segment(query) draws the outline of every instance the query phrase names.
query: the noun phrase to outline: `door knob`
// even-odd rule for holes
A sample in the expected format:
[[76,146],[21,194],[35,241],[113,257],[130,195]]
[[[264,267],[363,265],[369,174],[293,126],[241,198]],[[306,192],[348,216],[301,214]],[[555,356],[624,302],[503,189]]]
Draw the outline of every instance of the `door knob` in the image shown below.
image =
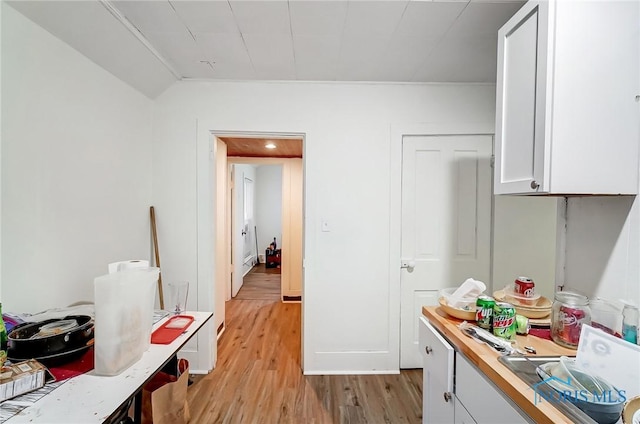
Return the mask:
[[538,183],[534,180],[532,181],[531,181],[530,185],[531,189],[536,190],[540,187],[540,184]]
[[452,396],[450,392],[444,392],[444,398],[445,402],[449,402],[452,398]]
[[428,355],[433,351],[431,347],[427,346],[426,345],[425,350],[426,354]]
[[402,259],[401,262],[401,269],[406,269],[410,272],[412,272],[416,265],[415,260],[411,259]]

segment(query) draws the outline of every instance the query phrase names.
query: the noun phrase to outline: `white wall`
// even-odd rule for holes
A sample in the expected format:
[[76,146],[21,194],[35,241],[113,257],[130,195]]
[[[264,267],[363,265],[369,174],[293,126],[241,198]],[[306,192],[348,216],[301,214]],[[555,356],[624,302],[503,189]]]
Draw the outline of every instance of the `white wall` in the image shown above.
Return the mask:
[[[170,194],[158,184],[169,179],[186,190],[195,188],[195,179],[200,176],[199,196],[207,197],[208,176],[206,170],[210,163],[208,145],[212,131],[292,132],[305,134],[305,187],[304,244],[305,262],[303,296],[304,348],[305,373],[338,372],[381,372],[398,369],[397,350],[398,318],[394,288],[390,287],[390,252],[387,244],[390,232],[389,193],[401,187],[390,187],[391,168],[400,169],[400,162],[390,162],[391,126],[403,123],[477,121],[494,126],[494,85],[432,85],[398,84],[182,82],[175,85],[157,99],[154,126],[154,169],[163,169],[163,175],[154,174],[154,203]],[[167,255],[184,255],[194,259],[173,263],[181,273],[196,276],[208,259],[196,247],[197,227],[186,220],[174,219],[172,233],[166,233]],[[197,198],[192,191],[179,202],[161,201],[173,216],[183,210],[194,211],[198,208]],[[331,222],[331,232],[320,232],[321,219]],[[199,279],[198,288],[211,284],[211,280]],[[197,146],[192,145],[197,132]],[[175,160],[187,155],[188,160]]]
[[563,261],[564,253],[558,250],[557,239],[564,231],[564,220],[559,219],[559,207],[563,209],[564,199],[556,197],[518,196],[498,195],[494,199],[493,264],[493,291],[498,290],[513,284],[517,276],[526,276],[534,279],[536,292],[552,300],[555,292],[557,267],[563,267],[559,262]]
[[256,172],[256,220],[258,244],[258,252],[264,255],[264,251],[276,236],[279,248],[282,243],[282,165],[262,165],[257,167]]
[[[65,306],[79,300],[93,300],[93,278],[106,273],[108,262],[134,258],[150,259],[149,209],[151,198],[151,146],[152,102],[45,31],[2,2],[2,275],[2,302],[4,311],[35,312],[48,308]],[[160,210],[159,221],[165,220]]]
[[569,197],[567,208],[566,288],[578,290],[591,297],[601,297],[613,300],[624,299],[640,306],[640,214],[638,200],[635,196],[622,196],[600,197]]

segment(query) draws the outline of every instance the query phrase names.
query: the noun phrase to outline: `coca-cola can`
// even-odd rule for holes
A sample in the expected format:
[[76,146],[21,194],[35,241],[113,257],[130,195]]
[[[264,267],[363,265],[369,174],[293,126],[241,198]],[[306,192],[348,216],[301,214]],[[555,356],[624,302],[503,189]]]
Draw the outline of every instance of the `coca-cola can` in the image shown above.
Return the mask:
[[521,277],[516,278],[514,285],[514,293],[518,294],[525,297],[533,297],[535,294],[535,284],[533,280],[527,277]]

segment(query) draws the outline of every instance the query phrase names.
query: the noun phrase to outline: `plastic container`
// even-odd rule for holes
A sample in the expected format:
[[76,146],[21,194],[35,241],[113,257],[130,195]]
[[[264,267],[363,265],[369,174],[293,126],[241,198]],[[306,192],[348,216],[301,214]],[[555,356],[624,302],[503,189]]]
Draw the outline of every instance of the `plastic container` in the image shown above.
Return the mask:
[[514,304],[514,306],[533,306],[537,304],[541,296],[540,294],[533,294],[532,296],[528,296],[515,292],[512,286],[506,286],[504,289],[505,296],[505,300],[510,303]]
[[117,272],[94,278],[95,306],[95,374],[109,376],[117,375],[139,360],[143,353],[149,348],[153,321],[153,309],[159,272],[159,268],[148,268],[144,269],[135,269]]
[[579,342],[582,325],[591,323],[591,311],[589,305],[589,300],[586,296],[576,292],[570,291],[561,291],[555,293],[551,316],[551,336],[554,342],[567,348],[576,349]]
[[454,292],[459,288],[457,286],[452,288],[447,288],[439,290],[439,297],[444,299],[447,305],[453,308],[470,311],[475,311],[476,306],[476,302],[477,296],[459,297],[454,296]]
[[590,300],[591,318],[591,325],[592,327],[601,329],[606,332],[617,337],[622,337],[621,333],[622,327],[622,318],[621,309],[613,303],[604,299],[598,298]]
[[486,290],[486,285],[482,281],[476,280],[472,278],[468,278],[457,288],[452,292],[454,298],[476,298]]

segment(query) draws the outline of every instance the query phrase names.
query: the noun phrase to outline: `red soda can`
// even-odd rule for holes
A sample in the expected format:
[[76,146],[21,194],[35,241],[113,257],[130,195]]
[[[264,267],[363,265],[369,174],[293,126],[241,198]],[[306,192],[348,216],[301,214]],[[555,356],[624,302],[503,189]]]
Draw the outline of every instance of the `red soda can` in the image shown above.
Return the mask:
[[582,324],[586,315],[584,310],[582,309],[565,306],[560,306],[560,318],[562,322],[562,331],[560,332],[560,336],[568,345],[577,346],[579,341]]
[[514,285],[514,293],[518,294],[525,297],[533,297],[535,293],[535,284],[533,280],[527,277],[521,277],[516,278]]

